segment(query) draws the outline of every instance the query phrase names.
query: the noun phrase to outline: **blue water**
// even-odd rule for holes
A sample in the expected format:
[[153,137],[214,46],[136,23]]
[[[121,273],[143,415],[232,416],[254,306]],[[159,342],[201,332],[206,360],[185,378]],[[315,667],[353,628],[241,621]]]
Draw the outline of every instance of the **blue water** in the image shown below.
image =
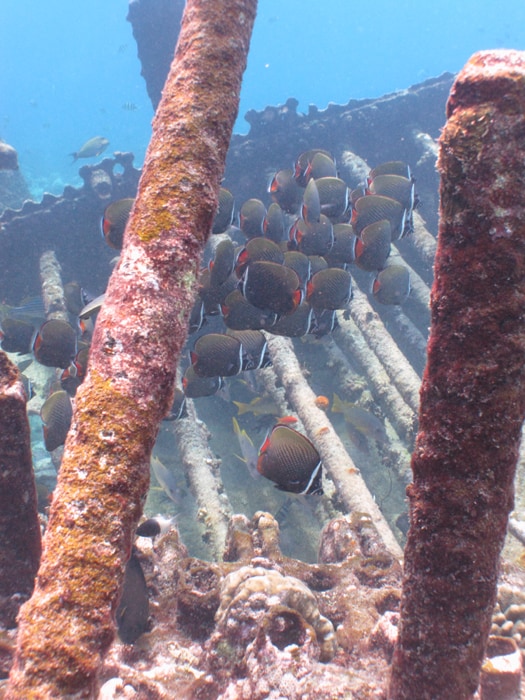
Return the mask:
[[[496,3],[491,0],[438,0],[431,2],[376,0],[371,4],[337,0],[260,0],[235,132],[244,134],[249,127],[242,117],[249,110],[282,103],[292,96],[299,100],[299,111],[307,111],[309,103],[324,109],[329,102],[344,103],[353,98],[374,97],[406,87],[446,71],[457,72],[474,51],[489,48],[525,48],[525,4],[520,0]],[[0,137],[18,149],[20,165],[35,197],[47,191],[59,194],[65,184],[82,184],[69,155],[94,135],[104,135],[111,141],[108,151],[133,150],[138,166],[142,163],[150,134],[152,111],[140,70],[130,24],[126,20],[128,0],[91,0],[82,2],[67,0],[2,0],[0,7],[2,38],[0,45]],[[137,106],[135,110],[122,109],[127,102]]]

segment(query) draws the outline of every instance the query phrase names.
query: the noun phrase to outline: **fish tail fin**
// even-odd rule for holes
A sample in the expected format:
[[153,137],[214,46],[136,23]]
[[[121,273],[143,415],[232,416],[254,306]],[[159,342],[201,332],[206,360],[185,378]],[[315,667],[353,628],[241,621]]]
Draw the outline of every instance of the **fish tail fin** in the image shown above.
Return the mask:
[[69,154],[73,159],[72,162],[72,164],[76,162],[78,159],[77,151]]
[[334,393],[332,402],[331,411],[333,413],[344,413],[344,408],[343,403],[339,396],[335,393]]
[[237,407],[238,411],[238,415],[242,415],[247,412],[251,410],[250,405],[245,403],[234,401],[233,400],[233,404]]

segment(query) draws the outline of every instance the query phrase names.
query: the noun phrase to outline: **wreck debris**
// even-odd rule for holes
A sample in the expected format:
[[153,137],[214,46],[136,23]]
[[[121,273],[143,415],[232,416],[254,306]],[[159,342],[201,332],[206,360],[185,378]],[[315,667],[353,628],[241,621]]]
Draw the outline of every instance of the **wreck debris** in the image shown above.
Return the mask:
[[[17,305],[22,298],[40,295],[39,280],[39,262],[41,254],[52,249],[61,265],[66,282],[75,279],[84,287],[101,291],[105,289],[111,269],[110,261],[114,254],[105,243],[100,233],[100,220],[108,201],[109,181],[111,185],[110,196],[115,199],[135,196],[140,172],[133,167],[133,154],[116,152],[113,158],[106,158],[95,165],[84,165],[78,172],[85,182],[79,189],[68,185],[61,196],[45,194],[39,203],[27,199],[19,210],[6,209],[0,217],[0,297],[8,303]],[[99,187],[104,183],[101,194]]]
[[341,312],[338,316],[339,328],[333,334],[334,340],[348,356],[358,363],[359,367],[367,378],[374,396],[381,404],[399,436],[405,440],[410,447],[414,438],[417,420],[417,413],[407,403],[398,390],[391,382],[389,376],[380,361],[371,350],[357,325],[352,318],[345,319]]
[[150,454],[162,419],[172,403],[176,364],[185,339],[201,253],[212,224],[228,146],[237,111],[240,89],[256,8],[255,0],[225,0],[212,3],[188,0],[174,62],[158,110],[136,200],[127,229],[123,253],[111,279],[93,336],[88,374],[76,397],[75,410],[50,514],[44,554],[35,591],[20,616],[17,650],[7,692],[9,700],[41,696],[88,698],[95,693],[98,667],[114,635],[114,616],[125,565],[148,486]]
[[432,321],[427,363],[421,393],[420,429],[412,462],[414,482],[408,489],[411,522],[405,553],[405,570],[398,646],[395,651],[389,697],[393,700],[415,698],[466,700],[475,692],[491,625],[500,555],[513,502],[513,483],[525,408],[525,332],[523,324],[525,261],[522,178],[524,154],[523,140],[525,105],[525,53],[501,50],[476,53],[468,62],[453,86],[447,106],[448,121],[440,141],[441,204],[439,233],[431,307]]
[[365,294],[354,287],[352,300],[350,306],[350,314],[354,322],[359,328],[370,348],[377,356],[394,385],[408,405],[416,413],[419,405],[419,392],[420,380],[416,373],[392,339],[378,315],[372,308]]
[[130,0],[127,20],[131,23],[135,40],[137,42],[138,56],[142,66],[141,73],[145,80],[147,91],[155,112],[160,101],[163,87],[168,75],[179,33],[181,20],[184,8],[184,0]]
[[41,539],[32,462],[29,425],[26,409],[27,398],[18,370],[4,352],[0,350],[0,465],[0,626],[9,628],[14,627],[19,607],[31,594],[40,559]]
[[268,346],[274,370],[285,389],[288,400],[300,417],[308,435],[312,440],[318,450],[325,468],[335,484],[339,496],[344,503],[349,512],[364,512],[371,518],[386,548],[396,557],[401,558],[401,550],[380,510],[370,494],[359,473],[324,412],[316,406],[314,393],[306,381],[294,352],[290,339],[277,336],[268,336]]

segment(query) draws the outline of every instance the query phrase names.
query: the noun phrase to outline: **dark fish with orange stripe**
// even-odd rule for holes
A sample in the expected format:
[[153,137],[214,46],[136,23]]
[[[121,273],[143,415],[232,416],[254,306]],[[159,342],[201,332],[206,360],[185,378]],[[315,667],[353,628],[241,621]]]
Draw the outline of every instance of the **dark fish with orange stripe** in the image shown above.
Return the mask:
[[130,213],[134,203],[134,198],[125,198],[115,201],[109,204],[104,211],[101,223],[102,234],[108,246],[117,250],[122,250],[124,233]]
[[266,215],[266,208],[262,201],[255,198],[251,198],[242,204],[239,215],[239,224],[241,230],[247,239],[249,239],[263,235],[263,222]]
[[302,300],[301,283],[297,274],[291,269],[281,264],[267,261],[257,261],[250,264],[245,272],[242,287],[242,291],[248,302],[259,308],[270,311],[280,315],[291,313],[298,307]]
[[[300,187],[305,187],[311,177],[321,177],[327,175],[335,175],[335,163],[332,156],[329,151],[321,149],[311,149],[300,154],[295,161],[294,172],[294,176],[297,183]],[[327,171],[327,159],[331,160],[333,164],[333,170]],[[316,169],[314,172],[314,160],[316,165]],[[322,157],[316,158],[320,153]]]
[[36,359],[40,364],[51,367],[55,367],[66,369],[74,358],[77,352],[77,335],[73,327],[65,321],[58,319],[51,319],[43,323],[35,338],[33,345],[33,353]]
[[285,221],[283,211],[277,202],[273,202],[268,209],[263,224],[264,236],[276,243],[282,242],[285,236]]
[[405,230],[406,210],[397,200],[381,195],[371,194],[358,199],[355,204],[351,222],[355,230],[357,235],[361,235],[362,231],[371,224],[379,221],[385,219],[389,221],[391,226],[391,241],[397,240]]
[[355,250],[355,262],[357,266],[364,270],[369,271],[380,270],[385,266],[391,247],[391,227],[389,221],[385,219],[368,225],[362,232],[361,238],[356,241]]
[[294,177],[294,171],[290,169],[284,169],[277,172],[271,180],[268,190],[274,203],[279,204],[283,211],[289,214],[295,214],[298,210],[300,206],[302,198],[302,189],[297,183]]
[[226,232],[232,224],[234,211],[234,199],[232,193],[225,188],[220,187],[218,201],[218,207],[213,221],[211,233],[214,234],[218,234]]
[[236,289],[229,294],[221,305],[221,311],[225,325],[230,329],[237,330],[243,330],[247,329],[256,330],[271,328],[275,323],[278,317],[276,313],[272,311],[266,311],[256,307],[248,302],[240,290]]
[[327,268],[316,273],[308,283],[306,299],[311,306],[316,310],[324,309],[331,310],[341,309],[345,308],[351,298],[352,288],[352,278],[348,271],[338,268]]
[[224,380],[220,376],[212,377],[200,377],[196,375],[191,364],[186,370],[182,380],[183,391],[186,397],[191,398],[198,398],[211,396],[215,394],[221,389],[224,384]]
[[191,362],[195,374],[201,377],[234,376],[242,370],[242,347],[240,341],[233,336],[221,333],[209,333],[197,339],[190,354]]
[[374,297],[382,304],[391,305],[400,305],[404,303],[410,294],[410,277],[408,269],[402,265],[391,265],[380,271],[374,281],[372,289]]
[[266,478],[272,481],[279,490],[299,494],[322,494],[322,467],[320,455],[311,441],[296,430],[286,425],[277,424],[268,434],[260,449],[257,464],[257,471]]
[[52,451],[63,445],[70,427],[73,412],[71,399],[69,395],[66,391],[61,389],[52,393],[46,400],[41,408],[40,414],[43,424],[44,444],[47,451]]
[[6,352],[24,354],[31,352],[32,345],[36,330],[33,324],[22,320],[6,317],[0,322],[0,348]]

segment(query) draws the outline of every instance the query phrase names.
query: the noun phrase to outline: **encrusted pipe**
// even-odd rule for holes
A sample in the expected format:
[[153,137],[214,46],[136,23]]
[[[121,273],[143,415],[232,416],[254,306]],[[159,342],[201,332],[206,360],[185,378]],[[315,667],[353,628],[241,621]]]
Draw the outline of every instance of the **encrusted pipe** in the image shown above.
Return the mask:
[[161,420],[172,403],[176,366],[185,338],[203,248],[211,228],[230,138],[238,107],[240,89],[256,8],[256,0],[188,0],[175,57],[156,116],[134,207],[126,231],[122,255],[108,285],[105,302],[99,315],[92,343],[88,374],[77,394],[73,418],[46,531],[43,556],[33,596],[21,611],[16,653],[7,691],[7,699],[94,698],[99,665],[114,636],[114,622],[125,565],[148,487],[150,457]]
[[393,386],[388,375],[380,361],[371,350],[352,318],[346,319],[341,312],[338,316],[339,327],[333,334],[334,340],[350,358],[353,362],[357,362],[360,368],[370,383],[371,390],[375,398],[381,401],[381,405],[398,433],[409,445],[413,443],[415,433],[417,414],[407,403],[401,395],[397,388]]
[[68,321],[68,314],[65,300],[62,280],[61,275],[61,267],[53,250],[47,250],[40,257],[39,264],[42,289],[42,295],[47,319],[56,319]]
[[394,657],[389,696],[391,700],[468,700],[477,688],[496,596],[499,558],[513,501],[513,484],[525,411],[525,325],[523,311],[525,300],[525,232],[523,172],[525,157],[525,52],[501,50],[476,53],[455,80],[447,106],[447,123],[440,140],[440,222],[431,305],[432,321],[427,363],[421,393],[420,427],[412,462],[414,481],[408,490],[411,522],[407,540],[399,638]]
[[350,304],[350,314],[354,322],[359,328],[371,350],[379,359],[390,379],[406,402],[413,411],[417,412],[419,404],[419,390],[420,382],[419,378],[384,326],[378,315],[370,305],[365,294],[354,287],[352,300]]
[[198,504],[197,517],[204,527],[204,538],[211,550],[214,560],[221,559],[224,548],[229,520],[233,512],[227,495],[224,489],[220,475],[220,461],[211,453],[208,443],[209,432],[203,422],[198,420],[193,401],[187,399],[186,408],[188,415],[187,419],[172,421],[172,429],[177,441],[180,457],[192,492]]
[[41,553],[41,538],[31,452],[29,423],[26,411],[26,394],[18,370],[4,352],[0,351],[0,627],[14,628],[17,613],[21,603],[31,595]]
[[371,519],[385,546],[396,558],[400,559],[402,552],[385,519],[371,495],[357,469],[334,430],[325,413],[315,405],[315,395],[305,379],[289,338],[268,335],[268,346],[274,370],[284,387],[289,401],[299,416],[309,437],[313,440],[320,454],[324,466],[335,484],[339,496],[350,512],[354,511],[366,513]]
[[413,215],[414,231],[407,241],[421,260],[422,264],[431,269],[432,269],[436,251],[436,240],[426,227],[423,218],[415,211]]

